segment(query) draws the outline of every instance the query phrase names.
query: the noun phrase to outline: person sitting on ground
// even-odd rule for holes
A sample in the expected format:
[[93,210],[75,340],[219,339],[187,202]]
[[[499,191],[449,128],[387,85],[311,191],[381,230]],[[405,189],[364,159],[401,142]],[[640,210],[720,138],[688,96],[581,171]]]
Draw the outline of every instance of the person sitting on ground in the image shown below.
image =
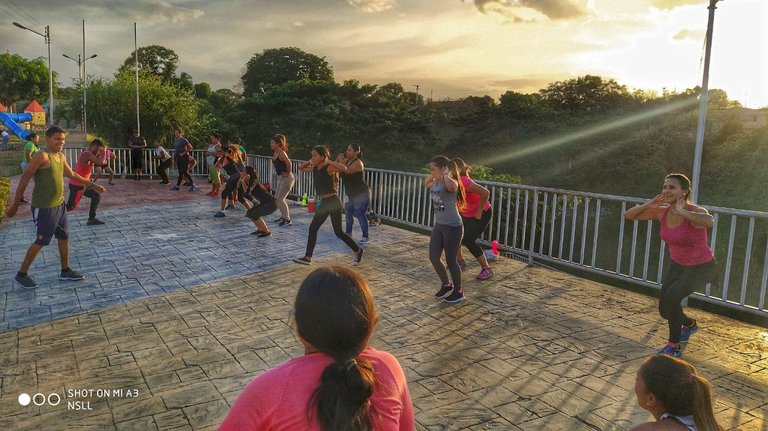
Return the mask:
[[315,430],[330,431],[343,430],[412,431],[415,425],[412,402],[403,370],[395,357],[388,353],[367,346],[377,320],[372,294],[365,279],[350,268],[341,266],[330,266],[320,268],[310,273],[300,286],[294,303],[294,317],[299,339],[304,346],[305,356],[294,358],[254,379],[240,394],[218,431],[281,430]]
[[698,374],[693,366],[681,359],[666,355],[658,355],[649,358],[641,366],[638,371],[635,384],[635,392],[638,404],[654,416],[655,421],[637,425],[629,431],[719,431],[723,429],[718,424],[714,416],[710,383]]

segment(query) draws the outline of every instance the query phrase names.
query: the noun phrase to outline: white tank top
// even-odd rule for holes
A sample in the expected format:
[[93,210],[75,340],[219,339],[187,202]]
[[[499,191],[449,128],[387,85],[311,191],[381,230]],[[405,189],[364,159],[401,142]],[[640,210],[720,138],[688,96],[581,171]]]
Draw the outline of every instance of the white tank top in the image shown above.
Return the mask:
[[694,421],[692,416],[678,416],[665,413],[661,415],[660,420],[667,419],[672,419],[676,421],[686,427],[687,427],[688,431],[697,431]]

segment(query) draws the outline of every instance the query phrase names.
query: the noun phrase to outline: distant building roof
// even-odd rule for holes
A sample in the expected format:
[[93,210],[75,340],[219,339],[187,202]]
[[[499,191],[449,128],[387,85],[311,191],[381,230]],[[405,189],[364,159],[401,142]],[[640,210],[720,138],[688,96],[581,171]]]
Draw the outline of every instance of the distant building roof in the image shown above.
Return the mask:
[[42,107],[37,101],[38,100],[33,100],[24,110],[24,112],[45,112],[45,111]]

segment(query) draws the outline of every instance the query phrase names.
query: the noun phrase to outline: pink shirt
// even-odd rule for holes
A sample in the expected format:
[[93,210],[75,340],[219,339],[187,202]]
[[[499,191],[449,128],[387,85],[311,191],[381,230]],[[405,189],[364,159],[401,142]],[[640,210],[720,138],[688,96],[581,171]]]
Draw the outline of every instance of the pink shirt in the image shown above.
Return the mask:
[[[479,207],[481,198],[479,194],[469,192],[468,187],[475,183],[470,177],[466,176],[461,176],[462,185],[465,189],[465,193],[466,201],[465,208],[461,211],[461,215],[467,218],[471,218],[475,217],[478,207]],[[491,208],[490,202],[486,202],[483,211],[484,212]]]
[[[257,377],[247,385],[240,394],[220,427],[219,431],[271,431],[319,430],[319,426],[313,418],[307,418],[309,401],[314,391],[318,387],[323,370],[335,360],[323,353],[314,353],[293,359]],[[412,402],[403,370],[395,357],[386,352],[378,351],[370,347],[363,350],[357,359],[369,360],[374,371],[376,382],[371,400],[370,414],[374,429],[378,431],[410,431],[414,429],[414,415]]]
[[688,219],[684,219],[680,225],[673,229],[667,226],[667,216],[669,208],[663,214],[660,220],[661,222],[660,235],[662,240],[666,242],[669,248],[670,256],[671,260],[683,266],[693,266],[708,263],[714,259],[713,251],[709,246],[707,240],[707,228],[695,228]]

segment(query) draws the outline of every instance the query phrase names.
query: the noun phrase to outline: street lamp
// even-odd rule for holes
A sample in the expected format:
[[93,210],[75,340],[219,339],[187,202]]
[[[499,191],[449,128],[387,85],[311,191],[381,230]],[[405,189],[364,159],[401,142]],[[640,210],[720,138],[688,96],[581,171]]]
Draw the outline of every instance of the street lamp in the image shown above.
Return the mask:
[[48,47],[48,58],[49,80],[49,101],[48,105],[49,111],[49,123],[51,126],[55,124],[54,117],[53,88],[53,83],[51,59],[51,48],[50,31],[49,26],[45,26],[45,32],[44,34],[26,27],[18,22],[13,22],[13,25],[22,29],[24,29],[44,37],[46,43]]
[[85,73],[85,62],[90,59],[97,57],[97,53],[83,59],[79,53],[76,60],[66,54],[62,54],[64,57],[77,62],[78,66],[79,79],[83,87],[82,115],[81,119],[82,121],[81,128],[85,133],[87,130],[87,117],[86,100],[87,88],[86,84],[87,76]]

